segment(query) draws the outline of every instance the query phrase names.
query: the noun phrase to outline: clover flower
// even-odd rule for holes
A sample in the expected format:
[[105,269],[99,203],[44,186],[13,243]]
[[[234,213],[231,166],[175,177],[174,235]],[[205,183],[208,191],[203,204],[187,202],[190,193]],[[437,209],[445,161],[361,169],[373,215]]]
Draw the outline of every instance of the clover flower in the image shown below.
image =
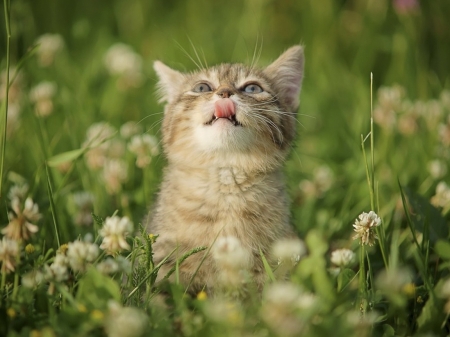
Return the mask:
[[57,34],[44,34],[38,38],[36,42],[39,46],[36,53],[37,53],[39,63],[42,67],[46,67],[52,64],[57,53],[64,48],[64,41],[61,35]]
[[247,277],[246,273],[250,267],[251,261],[251,253],[243,247],[239,239],[233,236],[227,236],[223,237],[219,237],[214,244],[212,248],[212,256],[218,267],[219,273],[220,283],[225,286],[236,286],[241,284],[246,281]]
[[353,226],[356,233],[353,237],[353,239],[360,239],[361,245],[366,245],[373,246],[375,239],[378,239],[377,235],[374,233],[374,229],[381,224],[381,220],[375,212],[371,211],[368,213],[363,212],[363,213],[359,215],[359,221],[357,218]]
[[144,168],[150,164],[152,156],[159,155],[158,142],[156,138],[147,134],[143,135],[135,135],[131,140],[128,146],[128,149],[137,156],[136,162],[136,166],[140,168]]
[[125,250],[129,250],[130,247],[126,240],[126,236],[130,235],[133,230],[133,224],[128,217],[122,217],[114,216],[112,217],[107,217],[103,226],[99,231],[99,235],[103,237],[103,240],[100,246],[100,248],[104,250],[109,254],[113,254],[120,251]]
[[89,148],[85,155],[86,164],[89,168],[93,170],[97,170],[103,167],[106,159],[108,158],[108,150],[110,146],[111,139],[114,135],[116,133],[116,129],[109,124],[105,122],[100,122],[91,125],[88,129],[86,133],[86,139],[82,146],[85,148]]
[[331,257],[331,262],[338,267],[346,267],[350,265],[354,262],[355,258],[355,255],[353,251],[349,249],[337,249],[332,252]]
[[122,138],[126,139],[130,139],[132,136],[137,135],[142,133],[142,129],[141,125],[134,121],[130,121],[125,123],[120,127],[120,134]]
[[67,256],[61,253],[57,253],[51,265],[44,265],[44,276],[47,281],[56,282],[61,282],[67,280],[69,276],[68,271],[68,260]]
[[284,282],[276,282],[267,286],[263,294],[263,303],[261,309],[261,315],[264,321],[277,333],[284,336],[295,336],[300,334],[305,328],[305,322],[299,318],[298,312],[313,310],[317,302],[316,295],[306,292],[298,286],[292,283]]
[[35,104],[35,112],[36,116],[41,117],[45,117],[49,115],[53,112],[53,97],[56,92],[56,83],[44,81],[32,88],[29,94],[30,100],[32,102]]
[[11,200],[17,199],[22,200],[24,200],[28,192],[29,187],[28,184],[24,183],[25,184],[19,184],[13,185],[10,189],[8,193],[8,198]]
[[18,241],[10,239],[4,236],[0,242],[0,262],[2,263],[1,267],[1,271],[7,273],[14,272],[17,259],[20,253]]
[[[7,124],[7,128],[6,132],[8,137],[11,136],[18,126],[20,121],[20,113],[22,108],[24,92],[23,87],[23,76],[21,71],[18,72],[13,82],[11,82],[12,77],[16,74],[17,68],[11,67],[9,71],[10,84],[9,88],[8,97],[8,109]],[[7,73],[6,69],[1,71],[0,78],[0,106],[6,98],[6,81]]]
[[91,225],[93,221],[92,216],[94,197],[91,192],[80,191],[82,192],[77,192],[72,195],[72,200],[75,205],[76,209],[75,220],[75,224],[82,226],[87,226]]
[[123,161],[119,159],[111,159],[106,161],[102,171],[103,175],[103,179],[105,183],[106,190],[109,194],[114,195],[121,191],[122,185],[128,178],[128,169],[127,164]]
[[116,302],[110,301],[108,304],[108,312],[104,322],[104,328],[107,336],[110,337],[124,337],[122,336],[135,337],[142,336],[148,323],[148,317],[140,310],[130,307],[123,307]]
[[438,132],[440,139],[441,142],[444,147],[450,147],[450,115],[449,115],[446,122],[445,123],[441,123],[438,127]]
[[439,297],[440,297],[447,301],[446,302],[444,309],[447,314],[450,314],[450,279],[447,279],[442,285],[439,292],[438,293]]
[[303,180],[298,184],[301,190],[306,197],[320,198],[330,189],[334,182],[334,175],[332,170],[327,166],[319,166],[315,171],[312,180]]
[[7,237],[14,240],[28,240],[32,235],[38,231],[38,227],[31,222],[37,222],[41,218],[41,214],[39,213],[39,209],[37,203],[36,205],[30,197],[26,199],[23,208],[22,203],[19,198],[14,198],[11,202],[11,207],[13,211],[9,213],[10,222],[1,232]]
[[99,250],[97,245],[92,243],[80,241],[76,241],[68,244],[67,256],[68,262],[71,268],[75,271],[79,271],[84,272],[89,264],[95,261],[99,254]]
[[450,187],[443,181],[442,181],[437,184],[436,189],[435,195],[431,198],[431,204],[435,206],[436,207],[440,207],[444,209],[445,210],[449,208],[450,206]]
[[[241,306],[238,301],[233,301],[228,298],[220,297],[217,296],[206,302],[204,307],[204,311],[207,316],[213,321],[231,326],[240,326],[244,321],[244,315],[243,310]],[[202,291],[198,295],[198,300],[206,300],[208,294]]]
[[107,51],[104,58],[104,63],[106,68],[111,75],[119,77],[117,82],[119,89],[127,89],[131,87],[140,87],[143,81],[142,66],[143,62],[141,56],[134,52],[131,47],[122,43],[118,43],[111,46]]
[[274,258],[278,259],[278,264],[284,263],[288,263],[294,265],[298,263],[301,257],[305,255],[306,251],[306,247],[302,241],[296,238],[288,238],[284,239],[281,239],[275,242],[272,247],[272,254]]
[[41,271],[37,270],[32,270],[22,276],[21,283],[24,287],[29,288],[34,288],[40,285],[44,279],[44,275]]
[[444,177],[447,172],[447,166],[445,162],[441,160],[437,159],[430,161],[427,166],[428,170],[430,174],[433,179],[439,179],[443,177]]

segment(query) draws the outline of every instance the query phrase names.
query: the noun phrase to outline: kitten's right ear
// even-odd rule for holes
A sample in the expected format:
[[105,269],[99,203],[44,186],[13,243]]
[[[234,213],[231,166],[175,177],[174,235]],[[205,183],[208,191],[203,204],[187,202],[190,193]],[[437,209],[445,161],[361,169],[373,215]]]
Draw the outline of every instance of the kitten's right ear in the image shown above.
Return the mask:
[[163,102],[172,103],[176,96],[176,95],[180,88],[181,83],[184,81],[184,75],[177,71],[172,69],[163,63],[159,61],[155,61],[153,66],[159,78],[158,85],[157,83],[158,89],[159,102],[162,103]]

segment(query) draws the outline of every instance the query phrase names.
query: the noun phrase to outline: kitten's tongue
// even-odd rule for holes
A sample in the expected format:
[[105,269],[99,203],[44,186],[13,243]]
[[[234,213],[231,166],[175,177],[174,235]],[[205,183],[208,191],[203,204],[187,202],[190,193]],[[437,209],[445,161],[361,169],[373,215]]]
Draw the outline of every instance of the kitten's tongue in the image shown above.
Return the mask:
[[235,115],[235,108],[234,104],[232,100],[228,98],[223,98],[216,101],[215,106],[215,111],[214,115],[218,118],[228,118],[234,115]]

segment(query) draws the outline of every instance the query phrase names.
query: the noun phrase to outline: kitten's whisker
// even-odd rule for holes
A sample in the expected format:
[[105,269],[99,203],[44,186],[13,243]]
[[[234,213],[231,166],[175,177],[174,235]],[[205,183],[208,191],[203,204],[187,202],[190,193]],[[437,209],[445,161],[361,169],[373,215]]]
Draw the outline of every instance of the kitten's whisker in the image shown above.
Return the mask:
[[274,103],[278,101],[278,98],[275,98],[275,97],[271,99],[270,100],[259,103],[248,104],[250,105],[248,106],[254,107],[252,106],[257,106],[266,105],[270,103]]
[[156,121],[153,123],[152,124],[147,131],[153,131],[154,128],[163,122],[163,119],[159,119],[161,120]]
[[201,64],[197,63],[194,59],[186,50],[181,44],[176,41],[175,42],[177,45],[186,56],[194,63],[199,70],[203,70],[203,68]]
[[259,47],[259,51],[258,49],[259,34],[258,36],[257,34],[257,39],[255,45],[254,51],[253,53],[253,57],[250,68],[253,69],[259,61],[262,52],[263,42],[263,37],[261,37],[261,42]]
[[266,126],[272,136],[272,140],[276,143],[278,142],[275,139],[275,135],[273,134],[271,126],[278,132],[279,136],[279,143],[283,143],[284,138],[282,133],[278,126],[271,120],[267,117],[259,114],[256,114],[251,111],[246,111],[247,113],[246,115],[249,117],[253,117],[255,121],[258,120],[262,122],[262,125]]
[[141,123],[146,119],[156,115],[164,114],[164,112],[157,112],[159,113],[154,113],[146,116],[142,118],[142,119],[137,122],[136,121],[136,125],[140,124]]
[[292,118],[297,122],[305,129],[307,128],[296,118],[297,114],[295,113],[287,112],[279,110],[275,110],[258,108],[255,110],[260,111],[266,111],[271,112],[285,116]]
[[203,70],[208,67],[207,66],[206,63],[204,66],[201,59],[202,58],[200,58],[196,48],[195,47],[195,46],[189,36],[188,35],[188,39],[191,45],[192,49],[193,49],[198,61],[201,66],[202,71]]

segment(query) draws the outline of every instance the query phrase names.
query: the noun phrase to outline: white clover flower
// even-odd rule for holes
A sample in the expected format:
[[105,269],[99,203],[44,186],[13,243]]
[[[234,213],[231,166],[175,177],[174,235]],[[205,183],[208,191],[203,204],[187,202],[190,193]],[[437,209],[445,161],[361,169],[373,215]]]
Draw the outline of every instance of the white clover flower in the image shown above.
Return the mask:
[[141,56],[134,52],[129,46],[122,43],[117,43],[110,47],[106,53],[104,59],[104,63],[106,68],[111,75],[119,76],[119,88],[124,89],[132,87],[138,87],[143,83],[142,66],[143,62]]
[[250,252],[243,247],[239,239],[235,237],[231,236],[227,236],[223,237],[219,237],[214,244],[212,248],[212,254],[214,259],[219,266],[227,268],[238,268],[236,269],[246,268],[249,266],[251,257]]
[[137,337],[142,336],[148,323],[148,317],[140,310],[130,307],[122,307],[117,302],[111,301],[108,304],[108,313],[104,323],[104,328],[108,337],[121,337],[125,336],[130,337]]
[[152,156],[155,156],[159,154],[158,143],[156,137],[146,134],[142,135],[135,135],[131,140],[128,146],[128,149],[137,156],[136,162],[136,166],[140,168],[144,168],[150,164]]
[[447,172],[447,167],[446,163],[441,160],[437,159],[430,161],[427,166],[428,170],[430,174],[433,179],[439,179],[443,177],[444,177]]
[[37,50],[37,54],[40,65],[44,67],[50,66],[53,62],[56,54],[64,48],[64,41],[61,35],[57,34],[44,34],[38,38],[36,42],[39,46]]
[[53,112],[53,97],[56,92],[56,84],[52,82],[45,81],[40,83],[31,89],[30,94],[29,92],[30,101],[35,104],[35,114],[39,117],[45,117],[49,115]]
[[96,267],[100,272],[107,275],[117,273],[119,270],[119,265],[113,258],[109,257],[103,261],[97,264]]
[[419,129],[418,120],[418,116],[412,113],[404,113],[398,117],[398,130],[400,134],[405,135],[411,135],[415,134],[418,130]]
[[105,122],[100,122],[91,125],[88,129],[86,133],[86,140],[84,145],[92,148],[96,147],[101,146],[107,147],[107,145],[102,145],[108,140],[112,138],[116,132],[116,129],[109,124]]
[[216,322],[222,323],[235,326],[240,325],[243,321],[244,316],[241,307],[237,301],[232,301],[229,299],[220,297],[216,297],[211,300],[205,303],[204,311],[207,316],[212,320]]
[[218,280],[221,286],[234,288],[241,285],[248,280],[248,269],[250,268],[251,260],[251,252],[243,247],[239,239],[232,236],[227,236],[223,237],[219,237],[214,244],[211,251],[212,256],[218,267],[219,272],[218,276]]
[[450,300],[450,278],[446,280],[442,286],[439,293],[440,297]]
[[317,168],[314,173],[312,180],[302,180],[299,184],[300,189],[306,197],[312,197],[316,198],[321,197],[330,189],[334,182],[334,175],[332,170],[328,166],[322,165]]
[[381,220],[375,212],[371,211],[368,213],[363,212],[363,213],[359,215],[359,221],[357,218],[353,226],[356,233],[353,237],[353,239],[360,239],[361,245],[366,245],[373,246],[375,239],[378,239],[377,235],[374,233],[374,229],[381,224]]
[[440,95],[440,101],[444,107],[445,107],[450,110],[450,90],[443,90]]
[[93,221],[92,216],[94,197],[92,193],[83,191],[81,192],[77,192],[72,195],[73,201],[77,210],[75,217],[75,224],[85,226],[91,225]]
[[41,214],[39,213],[39,209],[37,204],[35,204],[31,198],[27,198],[22,209],[22,201],[18,198],[14,198],[11,202],[11,207],[13,212],[9,213],[10,222],[1,232],[7,237],[14,240],[28,240],[32,235],[38,231],[38,227],[31,222],[37,222],[41,218]]
[[24,183],[24,184],[17,185],[13,185],[10,189],[8,193],[8,198],[11,200],[17,199],[20,200],[24,200],[28,192],[29,187],[28,184]]
[[52,264],[50,266],[46,265],[44,266],[45,270],[45,279],[52,282],[54,281],[57,282],[61,282],[67,280],[69,276],[68,271],[68,257],[63,254],[57,253]]
[[444,147],[450,147],[450,114],[447,119],[446,123],[441,123],[438,127],[438,132],[440,139],[441,142]]
[[142,58],[131,49],[131,47],[122,43],[118,43],[111,46],[107,51],[104,58],[105,65],[109,72],[114,75],[119,75],[124,74],[130,72],[140,71],[142,67]]
[[106,189],[109,194],[116,194],[121,191],[122,185],[128,178],[128,169],[127,164],[123,161],[119,159],[109,159],[105,161],[103,169],[103,181],[104,179]]
[[130,121],[125,123],[120,127],[120,134],[124,139],[128,139],[135,135],[141,134],[143,130],[142,129],[141,125],[134,121]]
[[296,238],[288,238],[284,239],[281,239],[275,242],[272,247],[272,254],[274,258],[278,259],[279,264],[284,262],[289,262],[295,265],[300,260],[302,256],[304,256],[306,252],[306,248],[303,242]]
[[99,231],[99,235],[103,237],[103,240],[100,246],[100,248],[104,250],[109,254],[113,254],[120,251],[125,250],[129,250],[130,247],[126,240],[126,236],[130,235],[133,231],[133,224],[128,217],[122,217],[114,216],[112,217],[107,217],[103,226]]
[[88,265],[95,261],[99,254],[99,250],[96,244],[80,241],[76,241],[68,244],[67,255],[68,262],[71,268],[75,271],[81,271],[81,272],[85,271]]
[[263,303],[261,309],[261,315],[264,321],[277,333],[284,336],[297,336],[304,330],[304,322],[299,318],[298,311],[309,310],[314,307],[317,302],[315,295],[305,292],[299,287],[292,283],[284,282],[277,282],[268,285],[264,291],[263,296]]
[[44,275],[41,271],[37,270],[32,270],[22,276],[21,283],[24,287],[29,288],[34,288],[38,286],[42,283],[44,279]]
[[[12,135],[19,125],[20,119],[20,114],[22,107],[24,92],[23,88],[24,86],[23,76],[21,71],[19,71],[16,76],[14,82],[10,83],[8,95],[8,109],[7,124],[7,128],[6,132],[8,137]],[[0,75],[0,106],[4,102],[6,95],[6,80],[7,74],[6,69],[3,69]],[[17,68],[11,67],[9,71],[10,82],[15,73],[16,74]]]
[[15,240],[10,239],[4,236],[0,242],[0,253],[1,271],[7,273],[15,271],[15,267],[17,259],[20,253],[19,247],[19,243]]
[[116,257],[116,261],[118,264],[120,273],[121,272],[123,272],[127,274],[131,273],[132,269],[131,262],[127,259],[124,257],[119,255],[119,256]]
[[108,152],[111,142],[111,138],[115,135],[116,131],[112,126],[105,122],[100,122],[94,124],[89,127],[86,133],[86,139],[82,146],[89,149],[85,154],[85,158],[87,166],[91,169],[96,170],[103,168],[104,164],[108,157]]
[[337,249],[332,252],[331,257],[331,262],[335,265],[339,267],[346,267],[350,265],[354,262],[355,258],[355,255],[353,251],[349,249]]
[[292,283],[284,282],[278,282],[268,285],[266,288],[263,295],[264,300],[272,304],[277,307],[280,306],[280,307],[291,306],[296,306],[297,300],[301,293],[301,291],[299,287]]
[[441,207],[445,209],[447,209],[450,205],[450,188],[444,181],[440,181],[436,187],[436,191],[435,195],[431,198],[431,204],[435,206],[436,207]]

